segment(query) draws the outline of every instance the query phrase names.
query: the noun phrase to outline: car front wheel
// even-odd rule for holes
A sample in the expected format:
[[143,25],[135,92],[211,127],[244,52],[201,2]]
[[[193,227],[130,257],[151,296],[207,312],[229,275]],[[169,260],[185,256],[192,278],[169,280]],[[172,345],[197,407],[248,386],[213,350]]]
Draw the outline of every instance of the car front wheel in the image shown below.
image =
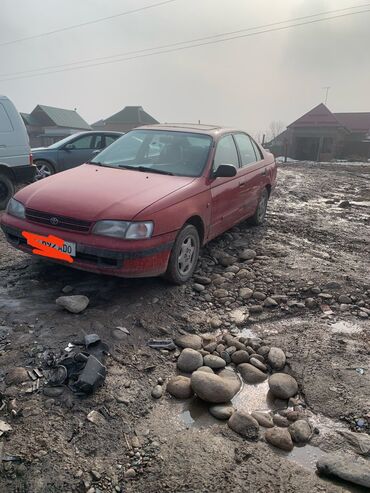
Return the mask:
[[54,166],[53,168],[52,164],[47,161],[41,160],[35,160],[34,163],[35,164],[37,169],[35,177],[35,181],[45,178],[55,173]]
[[199,255],[200,247],[200,238],[197,230],[193,225],[187,224],[182,228],[177,237],[171,253],[165,277],[171,282],[175,284],[182,284],[188,281],[192,276],[196,267]]
[[5,209],[8,202],[13,195],[15,191],[14,185],[12,181],[9,177],[2,173],[0,173],[0,210]]

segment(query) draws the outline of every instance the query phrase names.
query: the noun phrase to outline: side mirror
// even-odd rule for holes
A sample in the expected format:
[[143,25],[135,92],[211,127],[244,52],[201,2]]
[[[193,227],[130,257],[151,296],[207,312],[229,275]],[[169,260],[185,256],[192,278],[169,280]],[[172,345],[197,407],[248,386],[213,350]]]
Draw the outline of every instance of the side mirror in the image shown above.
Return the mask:
[[214,173],[213,176],[214,178],[223,177],[232,177],[236,176],[237,172],[237,170],[235,166],[230,164],[221,164]]
[[63,149],[63,150],[68,151],[74,150],[75,149],[75,145],[73,144],[66,144]]
[[93,150],[92,154],[95,156],[100,153],[103,149],[97,149]]

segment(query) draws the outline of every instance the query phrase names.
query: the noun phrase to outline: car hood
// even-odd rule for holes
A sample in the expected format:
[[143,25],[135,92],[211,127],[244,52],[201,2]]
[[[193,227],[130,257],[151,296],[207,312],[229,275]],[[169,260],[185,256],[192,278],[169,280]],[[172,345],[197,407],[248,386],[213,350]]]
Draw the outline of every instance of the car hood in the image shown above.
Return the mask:
[[26,187],[18,192],[15,197],[28,208],[53,214],[91,221],[106,219],[131,220],[144,209],[161,199],[189,185],[195,179],[191,177],[178,177],[113,168],[102,167],[89,164],[85,164],[74,169],[51,176]]

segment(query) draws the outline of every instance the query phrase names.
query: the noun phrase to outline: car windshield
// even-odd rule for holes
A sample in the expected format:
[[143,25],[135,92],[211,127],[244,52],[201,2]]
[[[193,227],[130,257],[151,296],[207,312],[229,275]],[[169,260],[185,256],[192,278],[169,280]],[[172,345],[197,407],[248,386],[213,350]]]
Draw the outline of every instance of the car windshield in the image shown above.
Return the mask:
[[90,164],[98,164],[111,167],[126,169],[135,169],[141,171],[182,176],[196,177],[201,175],[204,169],[212,142],[212,138],[207,135],[186,132],[155,130],[133,130],[121,137],[92,160]]

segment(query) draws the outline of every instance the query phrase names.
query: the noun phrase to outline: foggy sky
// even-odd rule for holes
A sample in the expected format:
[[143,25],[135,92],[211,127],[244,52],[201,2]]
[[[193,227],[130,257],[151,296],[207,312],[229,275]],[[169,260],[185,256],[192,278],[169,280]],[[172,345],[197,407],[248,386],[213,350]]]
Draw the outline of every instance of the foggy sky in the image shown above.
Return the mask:
[[[254,134],[267,128],[272,120],[280,120],[288,124],[325,99],[323,86],[330,86],[328,105],[334,112],[370,111],[370,12],[343,18],[182,51],[123,62],[31,78],[0,82],[0,93],[9,96],[21,112],[30,112],[38,104],[76,109],[90,123],[107,117],[128,105],[140,105],[161,122],[200,122],[240,127]],[[0,76],[26,70],[126,52],[270,23],[329,10],[365,4],[359,0],[205,0],[179,0],[173,3],[142,12],[42,38],[0,47]],[[153,0],[0,0],[0,43],[137,8],[159,2]]]

